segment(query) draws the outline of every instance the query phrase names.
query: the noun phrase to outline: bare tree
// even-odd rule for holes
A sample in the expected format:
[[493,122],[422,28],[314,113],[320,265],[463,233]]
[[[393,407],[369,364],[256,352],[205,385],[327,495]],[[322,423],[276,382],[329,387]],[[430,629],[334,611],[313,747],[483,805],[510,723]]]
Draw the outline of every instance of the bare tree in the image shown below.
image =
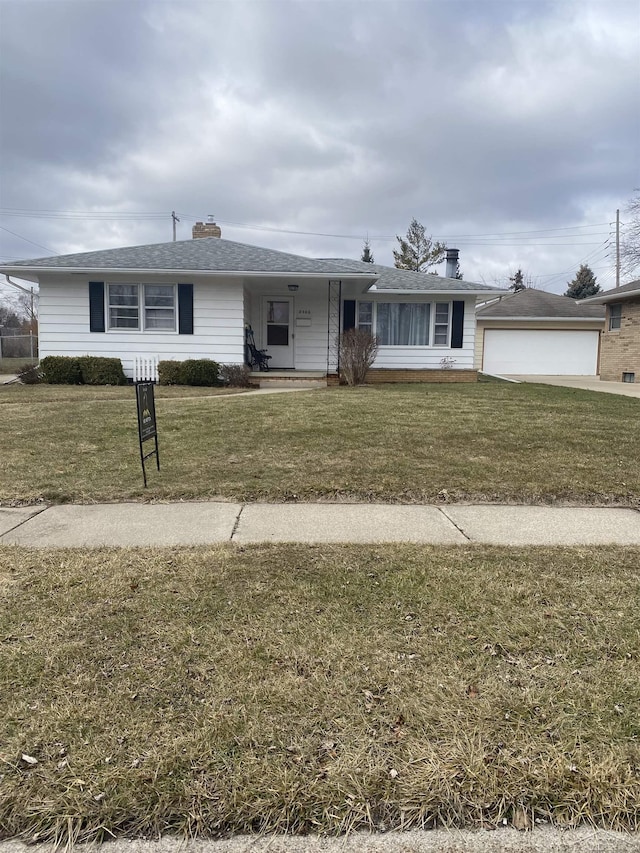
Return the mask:
[[20,314],[24,317],[27,331],[37,336],[38,330],[39,294],[32,287],[30,293],[20,293],[17,299]]
[[628,203],[625,210],[627,221],[621,246],[621,262],[622,268],[626,274],[632,275],[640,266],[640,189],[636,189],[635,194]]

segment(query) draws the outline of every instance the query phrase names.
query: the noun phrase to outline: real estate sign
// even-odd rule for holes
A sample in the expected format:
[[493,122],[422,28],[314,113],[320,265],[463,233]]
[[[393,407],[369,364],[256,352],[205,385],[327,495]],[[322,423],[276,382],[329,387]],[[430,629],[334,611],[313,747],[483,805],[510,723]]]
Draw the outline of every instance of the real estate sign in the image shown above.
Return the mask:
[[[147,488],[145,461],[152,456],[156,455],[157,470],[160,471],[154,392],[154,382],[141,382],[136,384],[136,392],[139,438],[141,461],[143,473],[144,487]],[[145,454],[144,449],[144,441],[154,440],[155,445],[154,449]]]

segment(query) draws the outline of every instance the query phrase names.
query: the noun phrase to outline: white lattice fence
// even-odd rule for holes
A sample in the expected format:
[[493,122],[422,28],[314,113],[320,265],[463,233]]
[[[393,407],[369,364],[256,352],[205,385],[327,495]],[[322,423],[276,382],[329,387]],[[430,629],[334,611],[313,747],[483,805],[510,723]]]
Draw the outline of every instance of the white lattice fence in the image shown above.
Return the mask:
[[158,366],[159,358],[156,356],[135,356],[133,360],[133,378],[134,382],[139,382],[150,381],[159,382]]

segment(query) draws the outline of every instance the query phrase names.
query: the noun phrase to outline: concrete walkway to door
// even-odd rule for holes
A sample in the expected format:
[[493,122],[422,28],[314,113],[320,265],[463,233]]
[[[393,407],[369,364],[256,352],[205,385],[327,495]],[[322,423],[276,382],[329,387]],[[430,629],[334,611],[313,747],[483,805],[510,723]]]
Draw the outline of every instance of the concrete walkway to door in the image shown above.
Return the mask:
[[640,382],[630,383],[603,381],[597,376],[564,376],[542,375],[509,375],[504,378],[520,382],[545,384],[558,386],[640,398]]

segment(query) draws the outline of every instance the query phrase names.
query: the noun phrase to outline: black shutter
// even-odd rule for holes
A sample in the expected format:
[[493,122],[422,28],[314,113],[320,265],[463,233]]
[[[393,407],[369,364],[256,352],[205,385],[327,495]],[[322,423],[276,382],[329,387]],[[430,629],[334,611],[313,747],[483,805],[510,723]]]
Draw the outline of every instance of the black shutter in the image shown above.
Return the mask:
[[104,282],[89,282],[89,297],[90,319],[90,332],[105,332],[105,313]]
[[356,300],[344,300],[343,305],[343,332],[355,327],[356,323]]
[[193,334],[193,284],[178,284],[178,328],[179,334]]
[[464,301],[453,301],[452,323],[451,348],[463,348],[464,307]]

